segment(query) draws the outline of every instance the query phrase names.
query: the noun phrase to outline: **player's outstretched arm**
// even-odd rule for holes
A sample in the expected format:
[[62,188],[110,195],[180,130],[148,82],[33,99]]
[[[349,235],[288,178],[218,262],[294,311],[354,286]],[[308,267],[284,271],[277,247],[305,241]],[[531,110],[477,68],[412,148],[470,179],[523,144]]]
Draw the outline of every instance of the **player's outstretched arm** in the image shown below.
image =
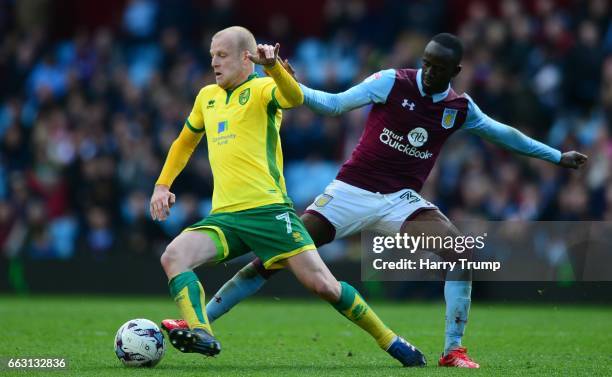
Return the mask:
[[175,200],[175,195],[169,191],[173,182],[180,172],[184,169],[192,154],[202,137],[204,133],[193,131],[187,122],[178,138],[174,141],[170,148],[165,162],[159,177],[156,183],[150,202],[150,211],[152,219],[162,221],[166,219]]
[[491,118],[482,112],[469,96],[466,95],[469,101],[467,118],[462,128],[485,139],[486,140],[516,153],[545,160],[563,167],[577,169],[588,160],[587,156],[578,152],[573,151],[562,153],[556,149],[529,137],[516,129]]
[[324,115],[336,116],[354,109],[373,103],[385,103],[395,81],[395,70],[389,69],[375,73],[359,84],[343,92],[335,94],[313,89],[301,84],[300,85],[304,94],[304,104],[315,112]]
[[532,157],[534,157],[551,162],[563,167],[577,169],[587,162],[588,156],[575,151],[571,151],[563,153],[545,144],[531,138],[525,135],[518,130],[498,122],[496,124],[476,131],[472,130],[472,132],[493,143],[517,153]]
[[282,108],[290,108],[298,106],[302,104],[304,99],[302,91],[294,77],[285,69],[279,60],[278,55],[280,46],[277,42],[276,46],[258,44],[256,54],[252,54],[247,51],[247,55],[250,60],[256,64],[262,65],[265,71],[275,82],[277,89],[273,95]]

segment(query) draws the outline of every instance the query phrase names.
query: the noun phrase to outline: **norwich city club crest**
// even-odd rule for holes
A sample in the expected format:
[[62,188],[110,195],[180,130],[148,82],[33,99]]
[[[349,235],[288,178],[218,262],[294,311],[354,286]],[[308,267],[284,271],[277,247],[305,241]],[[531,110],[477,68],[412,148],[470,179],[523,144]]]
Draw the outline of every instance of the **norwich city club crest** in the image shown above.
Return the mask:
[[242,105],[246,104],[248,101],[250,97],[250,88],[248,88],[240,92],[239,99],[239,103]]
[[441,123],[442,127],[446,129],[449,129],[453,127],[457,114],[458,110],[454,109],[445,108],[444,111]]

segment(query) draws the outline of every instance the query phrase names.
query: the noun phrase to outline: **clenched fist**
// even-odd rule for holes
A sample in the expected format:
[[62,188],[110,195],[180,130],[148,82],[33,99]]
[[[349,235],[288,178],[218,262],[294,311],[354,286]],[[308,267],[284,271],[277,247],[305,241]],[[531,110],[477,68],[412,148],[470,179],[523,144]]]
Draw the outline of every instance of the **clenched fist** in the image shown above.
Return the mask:
[[559,163],[560,166],[567,168],[577,169],[587,162],[588,158],[587,156],[578,152],[574,151],[570,151],[562,154],[561,159]]

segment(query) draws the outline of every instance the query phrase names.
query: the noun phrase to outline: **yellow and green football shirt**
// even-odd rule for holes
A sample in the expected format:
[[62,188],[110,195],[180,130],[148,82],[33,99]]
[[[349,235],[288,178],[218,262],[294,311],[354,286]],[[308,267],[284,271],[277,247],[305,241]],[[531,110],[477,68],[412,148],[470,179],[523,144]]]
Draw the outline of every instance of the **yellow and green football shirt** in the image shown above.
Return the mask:
[[271,204],[290,203],[286,190],[283,174],[283,159],[279,133],[282,117],[282,109],[300,105],[303,101],[303,95],[296,81],[277,63],[266,72],[272,77],[259,78],[255,73],[233,90],[227,91],[215,84],[204,87],[197,96],[192,110],[181,133],[170,149],[166,162],[157,183],[169,186],[184,167],[196,146],[205,133],[210,162],[214,179],[214,186],[211,213],[239,211]]

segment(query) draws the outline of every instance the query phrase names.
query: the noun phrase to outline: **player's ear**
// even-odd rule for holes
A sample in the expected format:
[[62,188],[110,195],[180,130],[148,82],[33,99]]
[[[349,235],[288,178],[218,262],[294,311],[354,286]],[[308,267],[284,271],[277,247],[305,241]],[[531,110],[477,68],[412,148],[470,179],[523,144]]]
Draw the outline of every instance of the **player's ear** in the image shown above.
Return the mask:
[[454,70],[453,77],[455,77],[460,73],[462,69],[462,65],[461,64],[457,64]]
[[257,51],[251,51],[247,49],[245,49],[242,53],[241,57],[244,64],[249,64],[249,65],[253,63],[249,57],[249,53],[253,56],[257,56]]

